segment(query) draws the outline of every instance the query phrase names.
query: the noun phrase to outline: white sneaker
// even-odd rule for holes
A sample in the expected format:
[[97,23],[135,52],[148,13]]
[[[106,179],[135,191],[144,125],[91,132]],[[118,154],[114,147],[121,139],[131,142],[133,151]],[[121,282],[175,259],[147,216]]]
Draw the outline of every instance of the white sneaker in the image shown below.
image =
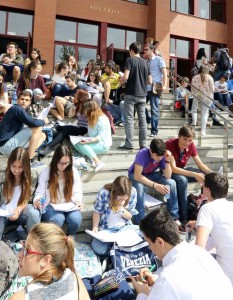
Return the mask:
[[206,136],[206,132],[205,131],[201,131],[201,136]]
[[96,165],[95,172],[101,171],[100,170],[104,167],[105,163],[101,161]]

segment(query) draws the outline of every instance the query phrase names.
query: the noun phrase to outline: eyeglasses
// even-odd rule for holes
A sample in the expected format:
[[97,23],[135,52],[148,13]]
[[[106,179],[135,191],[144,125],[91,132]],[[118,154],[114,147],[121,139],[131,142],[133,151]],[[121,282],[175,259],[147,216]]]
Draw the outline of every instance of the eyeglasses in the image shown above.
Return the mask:
[[24,259],[27,255],[40,255],[38,256],[42,255],[46,255],[47,254],[35,251],[31,251],[30,249],[26,249],[25,246],[25,242],[27,241],[23,240],[22,240],[18,243],[20,244],[22,248],[21,247],[21,251],[23,251],[23,255]]
[[70,163],[70,161],[66,162],[58,162],[57,164],[60,166],[68,166]]

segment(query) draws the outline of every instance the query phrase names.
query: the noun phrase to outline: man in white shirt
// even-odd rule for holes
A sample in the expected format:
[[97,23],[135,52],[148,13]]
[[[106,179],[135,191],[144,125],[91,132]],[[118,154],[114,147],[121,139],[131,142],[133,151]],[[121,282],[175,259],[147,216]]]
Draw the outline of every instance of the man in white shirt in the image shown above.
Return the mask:
[[229,280],[213,257],[205,250],[198,246],[189,244],[184,241],[181,243],[176,225],[165,207],[155,209],[140,222],[140,230],[144,233],[145,239],[148,242],[151,249],[162,262],[163,268],[157,280],[152,273],[147,269],[142,269],[140,275],[136,279],[131,277],[132,282],[138,294],[136,300],[159,300],[164,299],[175,300],[217,300],[222,299],[227,300],[233,299],[233,292],[231,284]]
[[233,202],[225,200],[228,192],[228,181],[226,177],[217,173],[211,173],[206,175],[203,187],[203,195],[208,199],[208,203],[202,206],[198,214],[196,225],[197,230],[196,243],[198,245],[209,250],[214,247],[216,250],[216,259],[225,273],[230,279],[233,286]]

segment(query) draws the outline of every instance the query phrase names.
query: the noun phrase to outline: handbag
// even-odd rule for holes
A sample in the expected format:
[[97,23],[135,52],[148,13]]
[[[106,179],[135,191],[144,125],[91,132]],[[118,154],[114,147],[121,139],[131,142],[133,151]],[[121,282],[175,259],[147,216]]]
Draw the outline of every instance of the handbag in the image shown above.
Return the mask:
[[119,284],[114,276],[109,276],[111,277],[107,277],[101,280],[96,284],[93,287],[93,294],[95,298],[96,299],[97,299],[102,296],[110,292],[118,289],[119,288]]
[[162,93],[162,90],[163,88],[161,83],[155,82],[157,83],[152,83],[152,93],[156,94],[160,97]]

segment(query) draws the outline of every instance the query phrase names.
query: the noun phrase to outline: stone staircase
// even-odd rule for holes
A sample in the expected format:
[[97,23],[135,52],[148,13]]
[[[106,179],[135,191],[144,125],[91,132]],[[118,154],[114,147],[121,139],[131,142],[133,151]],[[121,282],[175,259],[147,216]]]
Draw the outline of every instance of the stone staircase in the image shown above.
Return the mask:
[[[113,145],[108,154],[99,155],[100,159],[105,162],[105,166],[100,172],[95,173],[92,169],[88,171],[80,170],[80,173],[83,185],[83,200],[84,204],[83,211],[83,221],[80,228],[80,232],[84,231],[86,228],[90,229],[92,225],[91,219],[93,212],[93,203],[95,202],[96,194],[104,184],[111,182],[119,175],[127,175],[129,166],[131,165],[139,148],[138,139],[138,126],[136,118],[135,121],[135,129],[134,134],[135,138],[134,142],[135,150],[129,151],[121,151],[117,150],[117,147],[124,144],[125,133],[122,127],[117,128],[116,135],[113,135]],[[225,140],[224,135],[226,129],[218,127],[208,127],[206,131],[208,136],[202,138],[201,142],[199,143],[200,129],[195,127],[196,137],[195,141],[198,149],[199,155],[204,163],[205,163],[214,171],[218,171],[223,162],[223,157],[224,153],[223,148],[223,144]],[[177,112],[173,110],[173,98],[171,94],[163,94],[160,105],[160,116],[158,137],[166,140],[177,136],[179,128],[187,122],[186,119],[181,118],[181,112]],[[233,186],[233,150],[229,149],[228,171],[228,175],[230,186]],[[3,156],[0,156],[0,183],[6,165],[7,157]],[[198,183],[190,183],[189,185],[188,192],[198,193],[200,191],[200,187]],[[53,154],[52,152],[49,157],[45,157],[42,161],[47,165],[48,165]],[[233,144],[233,134],[229,134],[230,137],[228,141],[229,144]],[[230,188],[229,199],[233,199],[233,188]],[[188,166],[195,166],[191,158]],[[33,170],[33,177],[41,170]],[[151,139],[148,137],[148,147]],[[208,122],[212,125],[212,119]],[[75,121],[66,119],[66,121]],[[230,127],[228,131],[232,131]],[[148,129],[148,135],[150,132]]]

